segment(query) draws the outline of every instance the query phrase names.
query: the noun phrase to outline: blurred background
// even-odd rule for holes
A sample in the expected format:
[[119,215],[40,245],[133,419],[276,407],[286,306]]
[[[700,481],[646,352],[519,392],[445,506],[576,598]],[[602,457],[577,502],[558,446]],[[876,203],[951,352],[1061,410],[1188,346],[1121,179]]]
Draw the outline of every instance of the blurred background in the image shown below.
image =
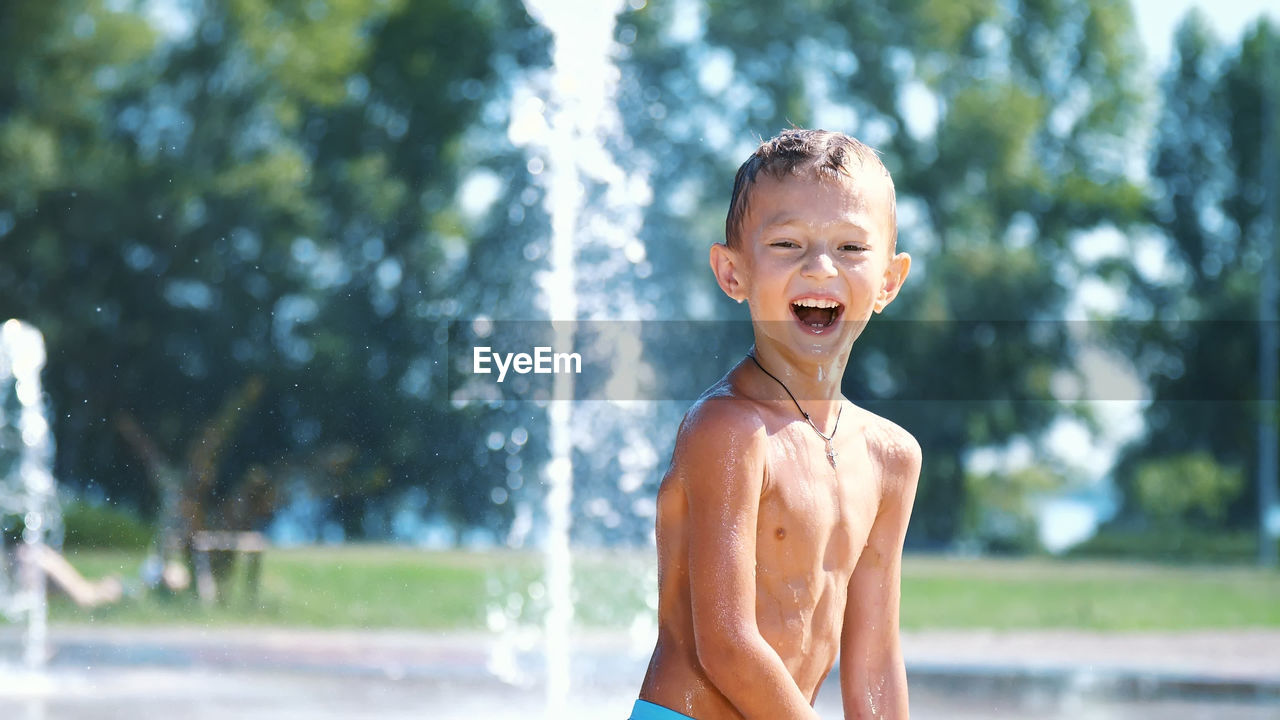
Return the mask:
[[[652,631],[652,501],[689,396],[662,390],[667,378],[720,376],[748,349],[739,334],[708,332],[691,344],[686,324],[741,321],[743,309],[720,294],[703,259],[721,237],[734,171],[761,139],[793,124],[845,131],[878,148],[898,187],[899,246],[915,259],[904,293],[858,340],[845,379],[846,396],[910,430],[926,458],[907,543],[903,627],[1157,629],[1279,626],[1276,355],[1280,51],[1276,13],[1259,2],[1056,0],[765,3],[760,1],[626,2],[599,40],[611,64],[559,68],[547,19],[511,0],[385,0],[11,0],[0,4],[0,321],[16,317],[41,331],[48,351],[43,380],[61,519],[48,543],[88,583],[116,575],[122,596],[90,609],[55,595],[53,624],[203,623],[510,632],[548,612],[537,551],[549,544],[547,403],[499,395],[477,399],[458,360],[493,321],[536,322],[555,314],[546,289],[552,233],[557,87],[599,73],[607,103],[579,105],[577,150],[576,317],[625,326],[640,342],[605,357],[640,379],[630,401],[575,403],[571,513],[578,623]],[[24,535],[26,516],[6,507],[2,520],[8,545]],[[196,586],[207,576],[240,593],[202,594]],[[21,443],[0,444],[0,474]]]

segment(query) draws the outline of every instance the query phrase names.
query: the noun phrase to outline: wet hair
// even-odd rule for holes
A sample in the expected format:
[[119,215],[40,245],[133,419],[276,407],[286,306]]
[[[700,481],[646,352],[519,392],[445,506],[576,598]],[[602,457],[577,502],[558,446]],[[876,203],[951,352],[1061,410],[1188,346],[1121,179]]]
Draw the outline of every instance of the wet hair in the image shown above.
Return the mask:
[[777,179],[811,173],[825,179],[853,178],[852,164],[882,172],[889,190],[890,252],[896,245],[897,228],[896,215],[896,198],[891,177],[875,150],[856,139],[842,133],[816,129],[791,128],[783,131],[775,137],[762,142],[753,154],[741,165],[736,175],[725,227],[725,242],[732,247],[736,247],[749,204],[750,188],[761,171]]

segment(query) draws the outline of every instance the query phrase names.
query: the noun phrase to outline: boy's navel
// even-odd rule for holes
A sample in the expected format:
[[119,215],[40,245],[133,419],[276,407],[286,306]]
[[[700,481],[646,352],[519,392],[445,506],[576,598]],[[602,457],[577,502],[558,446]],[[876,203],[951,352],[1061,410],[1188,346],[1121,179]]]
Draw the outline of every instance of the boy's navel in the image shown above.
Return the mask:
[[786,535],[786,529],[780,526],[776,528],[775,532],[775,536],[777,540],[781,540],[785,539]]

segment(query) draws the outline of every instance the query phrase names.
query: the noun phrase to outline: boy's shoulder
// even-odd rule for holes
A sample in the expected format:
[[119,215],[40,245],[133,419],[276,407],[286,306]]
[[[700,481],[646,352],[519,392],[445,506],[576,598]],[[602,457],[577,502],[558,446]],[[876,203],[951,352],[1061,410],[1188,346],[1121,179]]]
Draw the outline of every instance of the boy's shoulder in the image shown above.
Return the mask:
[[765,480],[765,470],[767,437],[765,423],[754,403],[734,390],[728,383],[723,382],[705,392],[685,414],[678,431],[670,467],[663,481],[663,489],[680,487],[688,499],[700,498],[699,504],[714,507],[736,506],[759,494]]
[[687,411],[680,425],[678,441],[717,439],[723,440],[732,439],[739,441],[749,438],[764,438],[766,424],[757,403],[746,397],[727,381],[721,381],[704,392]]
[[[909,432],[892,421],[846,401],[846,413],[851,409],[860,414],[868,452],[874,461],[879,464],[886,480],[896,480],[903,484],[914,484],[918,476],[922,461],[922,449],[915,437]],[[901,484],[899,489],[906,489]]]

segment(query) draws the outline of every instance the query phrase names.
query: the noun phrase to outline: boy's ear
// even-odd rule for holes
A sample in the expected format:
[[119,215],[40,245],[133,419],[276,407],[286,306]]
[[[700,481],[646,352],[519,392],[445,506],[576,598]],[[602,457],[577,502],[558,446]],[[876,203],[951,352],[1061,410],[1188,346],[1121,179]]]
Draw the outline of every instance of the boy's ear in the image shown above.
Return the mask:
[[896,254],[891,260],[885,271],[884,280],[874,306],[874,311],[879,314],[895,299],[903,284],[909,272],[911,261],[910,255],[904,252]]
[[744,273],[742,271],[742,259],[736,250],[723,243],[714,243],[710,249],[710,264],[717,281],[724,293],[740,303],[747,297],[747,290]]

